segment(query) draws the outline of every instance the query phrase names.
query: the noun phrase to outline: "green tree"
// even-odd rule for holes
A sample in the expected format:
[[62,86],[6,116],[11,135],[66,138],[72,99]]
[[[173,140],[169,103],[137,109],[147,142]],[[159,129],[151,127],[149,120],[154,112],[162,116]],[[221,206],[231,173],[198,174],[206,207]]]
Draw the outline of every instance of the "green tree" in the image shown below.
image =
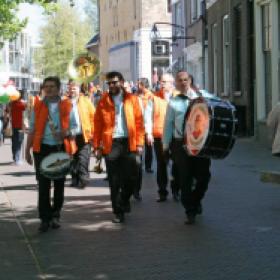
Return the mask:
[[46,75],[57,75],[62,78],[67,78],[67,68],[69,63],[73,57],[80,53],[86,52],[85,46],[92,34],[92,25],[90,25],[87,19],[82,20],[76,9],[71,8],[67,2],[63,2],[58,5],[56,12],[48,16],[47,23],[41,30],[41,46],[40,50],[36,52],[35,60],[36,66],[40,65],[41,69],[36,70]]
[[19,20],[16,14],[17,13],[19,4],[22,3],[38,4],[44,7],[44,8],[46,12],[50,12],[54,10],[56,6],[55,0],[54,1],[44,0],[28,0],[24,1],[16,0],[0,0],[0,37],[3,39],[11,39],[15,37],[25,26],[27,22],[27,19],[21,20]]

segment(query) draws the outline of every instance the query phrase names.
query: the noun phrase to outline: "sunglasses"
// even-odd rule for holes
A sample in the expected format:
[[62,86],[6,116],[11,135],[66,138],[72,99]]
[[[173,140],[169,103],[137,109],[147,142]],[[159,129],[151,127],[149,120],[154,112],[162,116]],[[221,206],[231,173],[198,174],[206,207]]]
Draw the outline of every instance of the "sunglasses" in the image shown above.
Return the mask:
[[107,85],[114,84],[112,85],[116,85],[119,81],[107,81]]

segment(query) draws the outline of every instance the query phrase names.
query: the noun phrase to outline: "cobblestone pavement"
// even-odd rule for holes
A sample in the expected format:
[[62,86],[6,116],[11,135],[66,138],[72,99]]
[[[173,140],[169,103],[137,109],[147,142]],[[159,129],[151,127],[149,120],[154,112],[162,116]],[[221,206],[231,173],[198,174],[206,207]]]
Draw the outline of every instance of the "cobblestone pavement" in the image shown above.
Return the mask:
[[107,184],[103,179],[104,175],[91,174],[90,185],[84,191],[67,187],[61,229],[42,234],[37,233],[38,224],[36,204],[37,200],[36,185],[33,168],[26,165],[14,166],[10,165],[10,147],[8,143],[0,147],[0,240],[0,280],[59,279],[85,279],[172,280],[280,280],[280,189],[278,185],[269,183],[265,184],[260,181],[260,172],[264,170],[280,170],[280,160],[271,156],[269,151],[250,139],[239,139],[230,155],[225,161],[212,161],[212,179],[204,203],[204,212],[193,227],[184,224],[185,215],[182,206],[170,199],[165,203],[156,203],[157,194],[155,174],[145,174],[143,185],[143,202],[132,202],[132,213],[128,215],[124,225],[115,225],[110,222],[112,217]]

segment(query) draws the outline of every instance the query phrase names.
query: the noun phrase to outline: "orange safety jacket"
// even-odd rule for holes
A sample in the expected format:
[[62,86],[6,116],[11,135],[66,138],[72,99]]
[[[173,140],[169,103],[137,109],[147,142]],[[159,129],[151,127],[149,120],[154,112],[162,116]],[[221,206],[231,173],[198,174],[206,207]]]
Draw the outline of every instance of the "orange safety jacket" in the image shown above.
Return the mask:
[[[153,137],[156,138],[162,138],[164,125],[165,117],[167,109],[168,102],[165,99],[163,89],[160,89],[160,90],[154,93],[153,104],[153,130]],[[173,97],[177,95],[175,90],[174,92],[173,90],[172,95]]]
[[[160,97],[161,99],[165,99],[165,97],[163,89],[161,88],[160,90],[154,93],[154,96]],[[174,97],[180,93],[176,90],[173,90],[171,96]]]
[[[94,120],[94,147],[98,148],[102,147],[102,151],[105,155],[110,153],[112,148],[113,136],[115,125],[115,109],[114,102],[112,98],[109,93],[105,92],[99,102],[96,109]],[[123,100],[124,106],[124,113],[128,132],[129,150],[132,152],[136,152],[138,146],[144,146],[144,134],[145,134],[143,117],[139,103],[137,97],[129,93],[125,92]]]
[[[89,143],[92,140],[94,131],[94,117],[95,109],[92,103],[88,97],[81,95],[80,95],[77,102],[78,112],[82,129],[82,133],[84,138],[85,143]],[[66,99],[69,97],[65,97]],[[71,103],[71,99],[69,99],[70,101]]]
[[145,109],[148,103],[148,101],[152,99],[153,97],[153,93],[148,90],[146,90],[143,95],[138,95],[138,97],[142,100],[143,108],[144,109]]
[[[34,152],[40,152],[41,145],[41,141],[43,136],[49,113],[48,108],[45,103],[41,100],[37,100],[37,101],[34,105],[35,121],[34,126],[33,149]],[[61,129],[64,131],[68,131],[70,126],[70,114],[72,107],[71,101],[64,99],[60,101],[59,106],[60,117]],[[72,155],[77,151],[77,147],[73,141],[65,137],[64,142],[65,151],[69,154]]]
[[165,117],[167,109],[168,102],[164,99],[162,99],[156,96],[154,96],[153,99],[153,131],[152,131],[154,139],[155,138],[162,138],[164,125]]

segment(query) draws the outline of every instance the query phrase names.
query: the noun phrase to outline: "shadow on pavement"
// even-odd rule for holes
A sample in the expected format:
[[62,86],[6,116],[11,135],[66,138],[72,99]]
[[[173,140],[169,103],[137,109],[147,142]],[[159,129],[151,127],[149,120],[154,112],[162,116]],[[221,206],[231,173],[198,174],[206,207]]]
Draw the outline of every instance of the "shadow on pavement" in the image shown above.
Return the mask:
[[37,189],[37,184],[28,184],[20,185],[16,184],[18,185],[7,186],[3,187],[3,190],[10,191],[24,190],[28,190],[35,191],[33,190]]
[[18,177],[27,176],[34,176],[35,174],[35,172],[33,171],[18,171],[16,172],[11,172],[2,174],[2,175],[6,175]]

